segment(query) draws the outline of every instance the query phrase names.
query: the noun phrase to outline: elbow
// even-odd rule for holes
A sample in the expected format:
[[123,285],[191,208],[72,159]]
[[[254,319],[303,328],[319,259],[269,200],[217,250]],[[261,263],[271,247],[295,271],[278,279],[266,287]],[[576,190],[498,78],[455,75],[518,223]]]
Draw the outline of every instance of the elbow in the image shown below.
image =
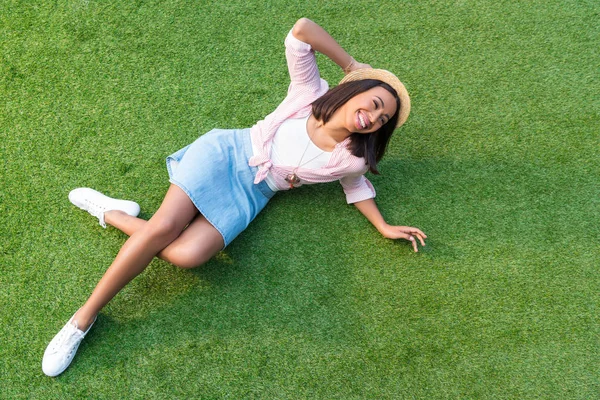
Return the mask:
[[306,18],[300,18],[294,25],[292,31],[293,36],[300,40],[302,40],[305,38],[306,32],[308,28],[311,24],[314,24],[310,19]]

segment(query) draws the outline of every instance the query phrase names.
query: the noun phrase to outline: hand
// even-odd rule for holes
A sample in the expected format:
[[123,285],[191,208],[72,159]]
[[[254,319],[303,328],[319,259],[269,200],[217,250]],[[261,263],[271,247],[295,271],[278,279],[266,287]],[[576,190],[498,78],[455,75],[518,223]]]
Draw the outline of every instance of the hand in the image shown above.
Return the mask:
[[422,246],[425,246],[425,241],[424,241],[427,237],[422,231],[417,228],[405,226],[397,226],[385,225],[380,231],[384,237],[391,239],[403,239],[407,240],[412,243],[414,251],[418,253],[417,242],[416,238],[418,238]]
[[358,62],[352,58],[352,60],[348,68],[344,69],[344,71],[345,75],[346,75],[351,72],[359,69],[370,68],[368,69],[373,68],[368,64]]
[[351,67],[349,71],[350,72],[360,69],[367,68],[371,69],[372,67],[368,64],[357,62],[355,60],[355,62]]

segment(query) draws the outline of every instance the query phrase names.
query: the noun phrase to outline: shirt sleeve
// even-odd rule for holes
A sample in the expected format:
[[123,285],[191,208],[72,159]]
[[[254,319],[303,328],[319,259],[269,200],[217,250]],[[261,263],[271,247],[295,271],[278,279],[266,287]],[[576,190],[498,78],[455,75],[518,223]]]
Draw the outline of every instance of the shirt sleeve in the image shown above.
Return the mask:
[[323,86],[322,80],[317,66],[315,53],[311,46],[295,37],[290,30],[285,40],[286,54],[287,64],[291,82],[288,92],[290,92],[296,88],[300,88],[316,92],[321,90]]
[[373,198],[377,195],[374,188],[370,181],[362,175],[357,176],[347,176],[340,179],[340,182],[346,195],[346,199],[348,204],[352,204],[361,201]]

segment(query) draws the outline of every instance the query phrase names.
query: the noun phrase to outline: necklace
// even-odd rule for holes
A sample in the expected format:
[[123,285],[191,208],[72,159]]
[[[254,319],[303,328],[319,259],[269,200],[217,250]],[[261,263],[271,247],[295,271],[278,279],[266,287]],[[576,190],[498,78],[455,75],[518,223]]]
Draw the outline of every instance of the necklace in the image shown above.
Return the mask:
[[309,160],[303,163],[302,162],[310,144],[312,141],[309,133],[308,137],[309,139],[306,145],[299,162],[292,172],[293,173],[286,175],[285,179],[289,184],[291,190],[296,187],[293,185],[300,183],[300,179],[296,173],[299,168],[309,163],[317,158],[323,154],[325,150],[322,150],[315,156]]

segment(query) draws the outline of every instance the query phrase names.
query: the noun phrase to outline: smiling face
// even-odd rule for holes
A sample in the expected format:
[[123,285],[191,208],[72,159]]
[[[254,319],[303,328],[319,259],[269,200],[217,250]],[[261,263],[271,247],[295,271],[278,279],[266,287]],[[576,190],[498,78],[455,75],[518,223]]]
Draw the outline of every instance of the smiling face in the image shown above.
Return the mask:
[[342,112],[345,127],[350,132],[362,133],[366,134],[374,132],[378,130],[393,117],[397,110],[397,105],[395,97],[387,90],[380,86],[376,86],[351,98],[338,110]]

